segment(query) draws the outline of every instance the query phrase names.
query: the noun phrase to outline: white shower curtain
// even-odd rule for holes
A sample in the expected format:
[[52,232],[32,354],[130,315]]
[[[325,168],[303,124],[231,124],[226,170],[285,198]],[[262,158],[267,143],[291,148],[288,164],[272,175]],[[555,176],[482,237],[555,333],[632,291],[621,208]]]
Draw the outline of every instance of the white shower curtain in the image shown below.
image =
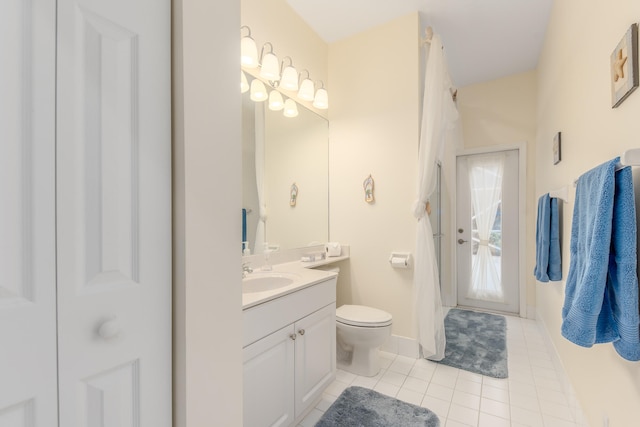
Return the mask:
[[478,234],[478,247],[477,252],[472,258],[472,284],[466,297],[488,301],[504,302],[504,294],[501,282],[501,272],[494,260],[490,246],[491,235],[501,201],[502,193],[502,182],[505,159],[504,153],[468,157],[469,180],[472,206]]
[[255,109],[255,159],[256,179],[259,209],[259,219],[257,225],[254,249],[254,253],[262,253],[264,250],[266,224],[267,216],[265,200],[264,183],[265,153],[265,108],[263,102],[254,103]]
[[421,349],[422,357],[440,361],[444,356],[445,345],[444,320],[440,290],[440,285],[431,224],[426,212],[426,204],[436,185],[436,165],[442,154],[445,137],[448,130],[453,128],[458,115],[450,90],[452,85],[448,73],[440,37],[434,33],[428,52],[425,79],[419,153],[418,176],[418,196],[414,206],[414,216],[418,219],[414,276],[414,311],[417,323],[418,339]]

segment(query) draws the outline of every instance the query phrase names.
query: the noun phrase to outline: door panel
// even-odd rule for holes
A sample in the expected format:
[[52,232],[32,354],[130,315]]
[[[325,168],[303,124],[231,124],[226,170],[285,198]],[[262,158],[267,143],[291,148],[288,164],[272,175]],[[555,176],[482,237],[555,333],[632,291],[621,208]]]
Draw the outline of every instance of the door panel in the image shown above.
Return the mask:
[[0,127],[2,138],[0,142],[0,261],[0,408],[0,426],[51,426],[57,418],[55,231],[55,0],[3,0],[0,5]]
[[[457,283],[458,305],[510,313],[519,313],[519,219],[518,215],[519,197],[519,150],[509,150],[502,152],[461,156],[457,157],[456,243]],[[491,193],[493,189],[489,188],[472,190],[469,175],[478,159],[493,157],[504,154],[502,177],[499,184],[502,188],[499,195],[494,195],[497,202],[495,217],[491,219],[490,231],[486,236],[478,231],[482,226],[480,216],[484,214],[474,212],[473,197],[491,197],[486,193]],[[476,287],[484,278],[490,283],[483,294]],[[484,266],[478,264],[483,262],[481,251],[488,248],[489,255]],[[497,296],[491,289],[497,289],[502,294]],[[486,270],[495,270],[497,275],[493,276]],[[485,202],[483,209],[487,209],[491,203]]]
[[57,185],[60,424],[66,426],[171,426],[171,287],[170,148],[169,1],[146,0],[134,1],[58,0],[58,86]]

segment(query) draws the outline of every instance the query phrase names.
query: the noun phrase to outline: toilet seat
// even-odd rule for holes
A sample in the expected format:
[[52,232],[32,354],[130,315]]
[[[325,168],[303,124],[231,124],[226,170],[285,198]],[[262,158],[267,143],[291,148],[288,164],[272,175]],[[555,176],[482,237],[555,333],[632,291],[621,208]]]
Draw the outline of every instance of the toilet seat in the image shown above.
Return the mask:
[[392,324],[392,315],[382,310],[370,307],[358,305],[342,305],[336,309],[336,321],[346,325],[361,327],[384,327]]

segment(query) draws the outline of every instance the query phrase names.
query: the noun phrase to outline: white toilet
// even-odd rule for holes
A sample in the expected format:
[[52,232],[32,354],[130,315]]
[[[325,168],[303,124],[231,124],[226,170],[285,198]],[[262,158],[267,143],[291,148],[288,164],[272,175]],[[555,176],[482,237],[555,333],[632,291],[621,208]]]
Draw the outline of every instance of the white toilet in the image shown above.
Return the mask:
[[361,305],[341,305],[336,311],[337,343],[337,364],[339,368],[358,375],[367,376],[374,376],[378,374],[380,367],[378,351],[380,346],[386,341],[391,334],[392,316],[385,311]]

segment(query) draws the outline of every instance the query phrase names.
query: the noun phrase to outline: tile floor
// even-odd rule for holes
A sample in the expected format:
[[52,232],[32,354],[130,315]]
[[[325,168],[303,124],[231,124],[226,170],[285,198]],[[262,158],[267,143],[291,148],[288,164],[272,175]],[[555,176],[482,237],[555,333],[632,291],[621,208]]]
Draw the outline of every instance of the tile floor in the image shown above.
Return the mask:
[[326,389],[321,401],[298,426],[303,427],[312,427],[344,389],[352,385],[366,387],[407,402],[425,407],[438,414],[442,427],[476,426],[481,427],[521,427],[525,426],[540,427],[580,427],[586,424],[577,421],[579,410],[572,408],[570,402],[576,402],[563,389],[564,374],[555,368],[543,334],[535,321],[507,316],[507,342],[509,379],[495,379],[421,359],[415,359],[388,353],[381,353],[382,370],[376,377],[361,377],[338,369],[336,380]]

